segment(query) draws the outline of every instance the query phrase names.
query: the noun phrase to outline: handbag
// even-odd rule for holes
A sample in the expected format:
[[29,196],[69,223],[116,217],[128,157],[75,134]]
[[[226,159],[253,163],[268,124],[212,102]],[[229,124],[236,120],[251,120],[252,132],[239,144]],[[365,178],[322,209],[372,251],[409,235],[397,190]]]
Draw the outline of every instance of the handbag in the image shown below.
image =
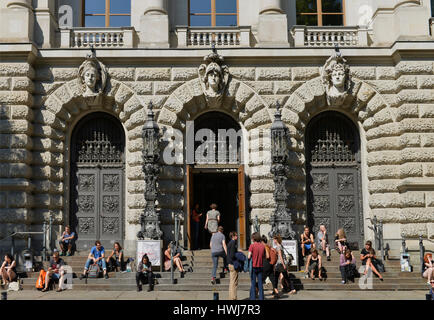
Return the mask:
[[18,281],[14,282],[10,282],[8,287],[7,291],[19,291],[20,289],[20,285]]
[[281,263],[277,263],[275,266],[275,272],[280,273],[284,272],[285,271],[284,267]]

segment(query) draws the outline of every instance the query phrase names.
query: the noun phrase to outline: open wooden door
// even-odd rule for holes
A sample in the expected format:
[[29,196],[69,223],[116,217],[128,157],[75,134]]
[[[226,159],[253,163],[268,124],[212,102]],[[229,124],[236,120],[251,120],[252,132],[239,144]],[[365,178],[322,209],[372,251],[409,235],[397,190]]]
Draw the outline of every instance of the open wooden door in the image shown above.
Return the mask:
[[245,182],[244,165],[241,165],[238,169],[238,188],[239,220],[239,240],[240,248],[244,249],[245,251],[246,247],[246,217],[245,194]]
[[187,215],[186,219],[187,223],[187,233],[188,247],[191,251],[192,246],[192,242],[191,239],[192,235],[191,226],[191,215],[194,204],[193,203],[193,172],[191,164],[186,166],[187,172],[186,171],[187,181]]

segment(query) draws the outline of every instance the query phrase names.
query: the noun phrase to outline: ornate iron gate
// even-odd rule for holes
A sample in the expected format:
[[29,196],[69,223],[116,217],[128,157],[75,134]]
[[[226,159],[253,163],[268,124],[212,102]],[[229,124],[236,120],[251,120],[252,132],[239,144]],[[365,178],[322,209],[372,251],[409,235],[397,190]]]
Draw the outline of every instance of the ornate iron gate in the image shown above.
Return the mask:
[[357,129],[345,116],[335,112],[325,112],[316,117],[308,124],[306,141],[307,145],[307,177],[308,223],[316,234],[321,224],[325,225],[329,234],[329,242],[333,246],[334,235],[339,228],[343,228],[352,247],[359,248],[363,240],[363,222],[360,177],[360,144]]
[[71,159],[71,224],[75,229],[78,235],[77,248],[85,250],[89,249],[98,238],[105,247],[111,247],[115,241],[123,242],[123,223],[124,201],[123,196],[124,158],[123,154],[124,150],[125,140],[122,127],[117,119],[107,114],[98,112],[87,116],[78,123],[73,133],[71,143],[72,148]]

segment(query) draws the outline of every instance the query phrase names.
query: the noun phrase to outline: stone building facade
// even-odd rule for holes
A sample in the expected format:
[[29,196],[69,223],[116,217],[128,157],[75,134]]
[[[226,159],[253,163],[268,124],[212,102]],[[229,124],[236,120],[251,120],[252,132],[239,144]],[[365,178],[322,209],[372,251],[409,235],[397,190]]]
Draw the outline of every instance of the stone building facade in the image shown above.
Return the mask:
[[[9,0],[0,2],[0,238],[15,230],[40,230],[42,223],[51,216],[54,222],[53,238],[58,237],[65,224],[73,224],[85,248],[95,236],[108,242],[118,240],[130,251],[134,251],[140,218],[146,206],[142,132],[150,101],[163,136],[162,143],[185,151],[188,121],[195,121],[213,111],[212,121],[227,116],[242,130],[244,163],[230,166],[187,164],[186,152],[182,152],[173,164],[163,163],[158,179],[157,202],[164,242],[174,238],[174,219],[177,214],[181,221],[180,233],[185,246],[191,245],[190,215],[195,195],[211,200],[201,189],[224,194],[237,200],[228,204],[229,212],[222,212],[230,228],[243,233],[242,247],[247,245],[256,221],[262,233],[268,233],[275,205],[273,175],[270,171],[268,133],[273,121],[277,102],[282,106],[282,118],[290,133],[287,190],[289,194],[287,205],[298,233],[306,223],[316,229],[322,222],[334,231],[343,226],[358,244],[373,238],[370,219],[375,216],[384,223],[384,236],[395,254],[399,252],[403,233],[411,250],[417,248],[417,237],[434,238],[434,44],[430,27],[431,5],[427,0],[403,1],[345,1],[345,24],[341,26],[297,26],[296,1],[237,0],[238,25],[224,28],[188,26],[189,1],[131,0],[131,26],[115,28],[83,28],[84,1],[52,0]],[[220,67],[227,66],[227,78],[219,77],[226,86],[214,97],[205,89],[199,68],[210,54],[212,41],[223,61],[217,63]],[[346,83],[342,88],[335,84],[331,74],[335,68],[326,63],[338,59]],[[220,189],[205,189],[206,182],[214,181]],[[87,69],[94,70],[94,80],[85,77]],[[182,133],[180,143],[171,129]],[[218,175],[227,175],[228,180],[219,180]],[[433,250],[432,243],[426,242],[426,248]],[[335,53],[336,42],[341,50]]]

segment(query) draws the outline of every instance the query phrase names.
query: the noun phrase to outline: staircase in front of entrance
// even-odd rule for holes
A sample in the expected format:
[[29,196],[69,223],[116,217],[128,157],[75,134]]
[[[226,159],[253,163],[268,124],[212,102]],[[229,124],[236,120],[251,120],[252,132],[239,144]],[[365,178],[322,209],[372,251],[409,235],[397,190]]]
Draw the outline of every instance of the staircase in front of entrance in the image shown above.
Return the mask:
[[[185,260],[183,262],[185,270],[191,269],[182,279],[178,271],[174,272],[175,284],[172,284],[170,272],[156,272],[158,282],[155,286],[155,290],[162,291],[227,291],[229,287],[229,274],[222,273],[222,262],[220,258],[216,284],[212,286],[211,281],[212,262],[210,250],[201,250],[197,251],[184,251]],[[87,284],[78,278],[83,269],[87,257],[76,255],[71,257],[63,257],[66,263],[71,266],[74,273],[73,284],[73,290],[132,291],[136,290],[135,279],[135,272],[127,273],[109,272],[110,279],[88,279]],[[332,260],[327,262],[324,256],[324,265],[327,271],[327,279],[324,281],[305,279],[304,272],[291,272],[295,286],[297,290],[339,290],[354,291],[365,290],[359,286],[359,278],[353,283],[342,285],[339,269],[339,255],[332,250]],[[374,276],[371,290],[382,291],[411,290],[428,290],[426,279],[422,279],[419,272],[400,272],[399,260],[388,260],[385,264],[387,272],[383,273],[384,281],[382,282]],[[23,289],[34,289],[38,273],[32,272],[27,274],[27,278],[21,278]],[[238,290],[246,291],[250,289],[250,279],[248,273],[240,272]],[[357,261],[357,266],[360,267],[359,253],[354,251]],[[264,287],[271,290],[271,283]]]

